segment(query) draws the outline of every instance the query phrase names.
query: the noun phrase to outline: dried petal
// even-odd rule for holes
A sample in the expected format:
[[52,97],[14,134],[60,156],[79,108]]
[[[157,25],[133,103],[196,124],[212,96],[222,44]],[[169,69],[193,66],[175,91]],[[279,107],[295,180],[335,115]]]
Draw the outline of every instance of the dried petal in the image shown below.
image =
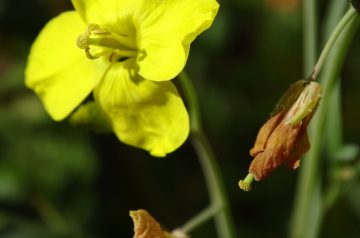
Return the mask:
[[306,130],[303,130],[303,131],[300,136],[300,132],[291,153],[288,158],[286,163],[288,164],[289,168],[293,169],[297,169],[300,165],[300,157],[310,149],[310,144]]
[[261,128],[257,136],[254,147],[250,150],[250,154],[253,158],[254,157],[259,153],[264,151],[265,147],[269,137],[273,131],[279,123],[279,122],[282,118],[282,112],[279,112],[268,120]]
[[159,224],[146,210],[141,209],[134,211],[130,211],[130,215],[133,220],[134,224],[134,238],[170,238],[171,236],[166,232],[162,230]]
[[303,80],[299,80],[290,87],[285,93],[280,100],[274,111],[276,114],[269,119],[260,130],[254,146],[249,152],[254,158],[250,166],[249,171],[255,178],[256,181],[261,180],[268,176],[273,170],[282,164],[287,164],[290,168],[295,169],[299,167],[301,155],[308,151],[310,146],[306,130],[307,126],[315,112],[320,98],[320,87],[318,83],[314,82],[307,82]]
[[294,126],[294,127],[286,124],[282,122],[276,128],[270,136],[267,143],[264,151],[257,154],[251,164],[249,170],[250,173],[252,173],[257,181],[261,180],[268,176],[273,170],[282,164],[286,162],[291,153],[297,138],[301,125]]

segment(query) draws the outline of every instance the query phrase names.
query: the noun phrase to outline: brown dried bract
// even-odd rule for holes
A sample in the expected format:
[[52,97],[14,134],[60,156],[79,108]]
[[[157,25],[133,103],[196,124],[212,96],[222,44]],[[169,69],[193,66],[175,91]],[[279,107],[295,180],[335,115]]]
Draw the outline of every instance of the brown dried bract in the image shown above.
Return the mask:
[[165,231],[162,230],[160,224],[145,210],[142,209],[134,211],[130,211],[130,215],[133,220],[134,224],[134,238],[171,238],[170,234]]

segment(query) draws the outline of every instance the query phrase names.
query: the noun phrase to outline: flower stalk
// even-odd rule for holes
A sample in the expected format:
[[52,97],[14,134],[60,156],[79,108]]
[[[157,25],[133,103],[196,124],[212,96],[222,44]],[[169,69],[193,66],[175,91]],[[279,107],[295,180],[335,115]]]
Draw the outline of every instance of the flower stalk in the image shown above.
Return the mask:
[[329,39],[325,45],[323,50],[318,60],[315,65],[313,70],[310,76],[309,75],[309,80],[315,81],[317,79],[320,72],[324,63],[328,56],[328,55],[333,47],[338,38],[340,34],[345,28],[352,19],[358,15],[357,10],[352,7],[351,7],[340,21],[332,33]]
[[[189,106],[191,141],[198,155],[199,159],[205,178],[209,193],[211,206],[209,210],[205,210],[205,215],[195,217],[196,225],[199,225],[208,220],[209,216],[214,215],[218,236],[222,238],[236,238],[235,230],[229,206],[224,184],[216,158],[211,146],[202,128],[199,104],[195,89],[190,79],[184,71],[178,76],[183,89],[184,95]],[[187,227],[193,227],[191,224],[187,223]],[[213,209],[217,210],[217,212],[213,214]]]
[[210,205],[188,221],[182,226],[180,230],[188,234],[189,233],[197,227],[203,224],[209,220],[213,217],[221,210],[220,207],[214,205]]
[[[310,238],[317,237],[320,228],[322,217],[321,211],[320,170],[320,156],[325,134],[326,115],[331,99],[331,91],[335,88],[341,68],[344,62],[346,53],[352,39],[355,31],[359,25],[359,16],[352,7],[340,21],[331,36],[329,42],[325,45],[331,45],[331,47],[325,47],[322,59],[319,59],[318,64],[320,69],[326,58],[326,62],[322,76],[321,84],[323,89],[322,98],[322,102],[314,119],[312,130],[310,132],[312,144],[312,148],[306,156],[304,166],[299,176],[299,182],[296,195],[290,237],[295,238],[308,237]],[[331,49],[331,55],[327,56]]]

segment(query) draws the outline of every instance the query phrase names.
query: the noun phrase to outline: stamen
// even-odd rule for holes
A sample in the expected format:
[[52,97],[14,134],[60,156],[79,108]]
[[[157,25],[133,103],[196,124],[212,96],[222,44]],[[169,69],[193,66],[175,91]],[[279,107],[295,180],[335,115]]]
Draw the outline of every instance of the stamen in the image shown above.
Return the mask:
[[138,48],[136,46],[136,41],[132,39],[133,38],[127,35],[114,34],[113,36],[117,41],[122,43],[123,45],[124,46],[130,49],[136,50],[134,49]]
[[100,57],[108,57],[110,62],[122,61],[128,58],[137,56],[136,43],[134,38],[123,35],[112,33],[108,29],[102,28],[96,24],[90,24],[84,33],[78,36],[76,43],[80,49],[84,49],[86,54],[87,58],[92,59],[96,59]]
[[77,46],[81,49],[85,49],[88,48],[89,44],[88,43],[89,34],[88,36],[87,32],[84,33],[78,36],[77,40],[76,41]]
[[239,182],[239,186],[242,190],[247,192],[251,190],[251,184],[254,180],[254,175],[251,173],[249,173],[244,180],[240,180]]
[[85,51],[87,58],[92,59],[96,59],[100,57],[91,54],[90,52],[90,48],[88,46],[85,50]]
[[115,39],[110,36],[111,37],[99,37],[99,35],[92,36],[90,35],[87,40],[88,44],[91,45],[105,47],[115,49],[123,49],[128,50],[131,49],[127,47],[122,44]]
[[100,28],[100,26],[96,24],[90,24],[87,29],[88,34],[91,35],[93,34],[98,35],[107,35],[111,34],[108,30]]

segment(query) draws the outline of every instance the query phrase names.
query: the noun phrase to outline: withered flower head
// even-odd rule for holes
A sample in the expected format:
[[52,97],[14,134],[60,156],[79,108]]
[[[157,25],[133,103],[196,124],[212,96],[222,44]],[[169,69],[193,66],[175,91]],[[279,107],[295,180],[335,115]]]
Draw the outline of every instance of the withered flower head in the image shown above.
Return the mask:
[[254,147],[250,151],[250,155],[254,158],[249,169],[249,174],[245,180],[240,180],[239,185],[241,189],[248,191],[251,189],[250,185],[253,179],[257,181],[261,180],[268,176],[274,169],[283,164],[287,164],[290,168],[295,169],[299,167],[300,161],[300,157],[309,150],[310,146],[307,133],[307,127],[318,106],[321,91],[318,83],[311,81],[299,80],[292,85],[283,95],[272,113],[270,118],[261,128],[257,136]]
[[171,235],[167,232],[162,230],[160,224],[145,210],[142,209],[134,211],[130,211],[130,216],[133,220],[134,224],[134,238],[171,238]]
[[170,233],[162,229],[160,225],[147,211],[143,209],[141,209],[134,211],[130,211],[130,216],[133,220],[134,224],[134,238],[190,238],[186,233],[186,232],[181,229],[177,229],[173,231]]

